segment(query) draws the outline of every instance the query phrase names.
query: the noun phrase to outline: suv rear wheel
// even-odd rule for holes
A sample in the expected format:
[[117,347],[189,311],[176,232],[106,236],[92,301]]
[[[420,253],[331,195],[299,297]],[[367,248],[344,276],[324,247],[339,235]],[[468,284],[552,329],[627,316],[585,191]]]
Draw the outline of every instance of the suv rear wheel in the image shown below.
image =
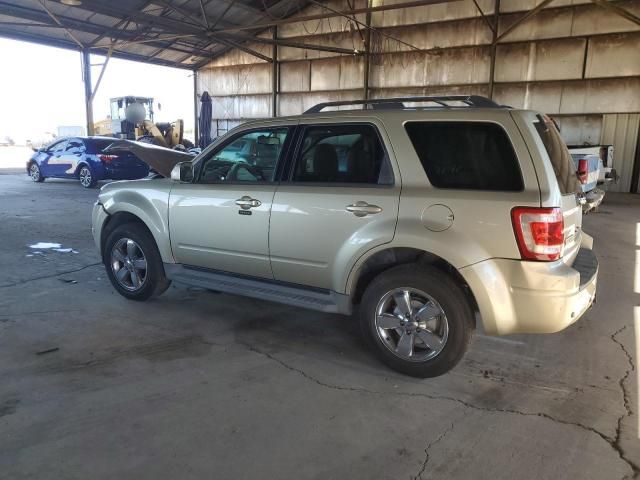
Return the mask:
[[166,278],[160,254],[152,236],[143,226],[135,223],[127,223],[117,227],[108,236],[104,246],[103,259],[110,281],[116,290],[124,297],[134,300],[146,300],[153,296],[161,295],[170,285],[170,281]]
[[360,308],[360,321],[363,334],[379,358],[391,368],[404,374],[422,378],[438,376],[452,369],[466,352],[474,330],[473,313],[463,292],[446,274],[434,268],[402,265],[388,270],[376,277],[366,289]]

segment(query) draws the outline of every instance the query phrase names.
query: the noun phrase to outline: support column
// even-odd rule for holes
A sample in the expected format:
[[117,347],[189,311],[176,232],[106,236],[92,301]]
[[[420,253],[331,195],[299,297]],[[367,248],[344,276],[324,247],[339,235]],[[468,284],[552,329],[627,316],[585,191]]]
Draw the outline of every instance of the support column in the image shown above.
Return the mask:
[[279,74],[278,51],[278,47],[276,43],[278,38],[277,27],[278,26],[274,26],[272,30],[273,30],[273,38],[274,42],[272,50],[272,117],[277,117],[277,105],[278,101],[279,81]]
[[193,69],[193,91],[194,113],[194,121],[195,119],[194,128],[194,145],[197,146],[199,145],[199,127],[198,104],[198,86],[197,79],[198,71]]
[[630,193],[640,193],[640,128],[638,131],[638,136],[636,144],[636,149],[634,158],[634,162],[632,168],[632,175]]
[[[365,53],[363,73],[363,99],[368,101],[369,97],[369,84],[370,68],[371,34],[371,12],[370,10],[366,12],[366,17],[365,21],[366,25],[365,40]],[[369,0],[367,2],[367,6],[371,7],[372,2]]]
[[495,68],[497,48],[498,36],[499,21],[500,11],[500,0],[495,0],[494,4],[493,23],[492,42],[490,56],[489,88],[489,98],[493,100],[494,92],[494,86]]
[[94,135],[94,125],[92,101],[91,65],[90,60],[90,51],[86,48],[82,50],[82,65],[85,100],[86,121],[87,135],[90,136]]

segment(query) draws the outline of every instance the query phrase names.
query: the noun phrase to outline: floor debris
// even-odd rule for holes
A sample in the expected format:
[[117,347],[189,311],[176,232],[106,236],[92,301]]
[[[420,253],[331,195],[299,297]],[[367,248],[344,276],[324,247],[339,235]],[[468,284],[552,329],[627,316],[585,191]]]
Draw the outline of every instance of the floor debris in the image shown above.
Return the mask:
[[52,348],[36,352],[36,355],[42,355],[59,351],[59,347],[55,347],[53,348]]

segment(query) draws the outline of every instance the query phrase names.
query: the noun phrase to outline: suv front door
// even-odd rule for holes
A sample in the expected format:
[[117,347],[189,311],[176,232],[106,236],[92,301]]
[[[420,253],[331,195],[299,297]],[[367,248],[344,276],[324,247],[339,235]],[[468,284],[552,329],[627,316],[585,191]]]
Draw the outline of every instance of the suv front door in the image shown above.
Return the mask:
[[269,279],[273,278],[269,260],[268,240],[269,222],[273,196],[276,188],[277,166],[286,153],[291,126],[276,123],[272,126],[240,132],[202,156],[195,167],[195,177],[192,183],[176,183],[171,190],[169,206],[169,225],[172,251],[177,263]]
[[276,280],[343,292],[349,272],[355,261],[368,250],[392,240],[395,232],[400,194],[400,181],[392,159],[378,128],[372,124],[354,123],[322,124],[320,120],[300,127],[301,133],[287,179],[279,185],[273,202],[269,239],[272,269]]

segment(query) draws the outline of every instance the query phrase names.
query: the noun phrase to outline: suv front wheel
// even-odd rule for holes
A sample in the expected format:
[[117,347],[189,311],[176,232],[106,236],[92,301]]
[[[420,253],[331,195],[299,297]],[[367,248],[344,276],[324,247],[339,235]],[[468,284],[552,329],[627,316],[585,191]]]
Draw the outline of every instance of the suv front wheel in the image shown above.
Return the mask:
[[424,378],[438,376],[452,369],[466,352],[474,330],[474,315],[462,290],[443,272],[434,268],[411,265],[402,265],[385,271],[375,278],[366,289],[360,307],[360,321],[363,334],[379,358],[392,369],[411,376]]
[[134,300],[146,300],[153,296],[161,295],[170,285],[170,281],[166,278],[160,254],[152,236],[143,226],[136,223],[127,223],[117,227],[108,236],[104,245],[103,260],[109,278],[114,288],[124,297]]

